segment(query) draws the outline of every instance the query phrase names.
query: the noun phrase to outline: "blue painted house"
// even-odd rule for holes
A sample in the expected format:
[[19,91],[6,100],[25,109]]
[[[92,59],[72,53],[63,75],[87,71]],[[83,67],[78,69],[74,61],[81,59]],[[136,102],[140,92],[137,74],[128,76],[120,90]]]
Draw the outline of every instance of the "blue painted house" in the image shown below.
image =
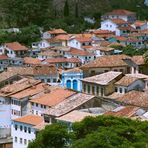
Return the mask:
[[62,74],[62,86],[68,88],[68,89],[72,89],[76,91],[81,91],[82,89],[82,85],[80,79],[84,78],[83,77],[83,72],[82,70],[78,68],[73,68],[75,69],[70,69],[66,71],[63,71]]

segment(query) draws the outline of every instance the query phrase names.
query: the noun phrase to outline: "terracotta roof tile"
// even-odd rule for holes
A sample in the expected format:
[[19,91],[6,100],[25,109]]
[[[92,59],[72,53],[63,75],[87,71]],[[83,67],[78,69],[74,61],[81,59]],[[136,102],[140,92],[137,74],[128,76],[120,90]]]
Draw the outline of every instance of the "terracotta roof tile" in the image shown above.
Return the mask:
[[11,43],[5,43],[6,47],[7,47],[12,50],[17,51],[21,51],[28,50],[28,48],[24,46],[17,42],[13,42]]
[[144,57],[140,55],[138,56],[133,56],[132,59],[137,65],[144,65],[145,64],[144,59]]
[[78,49],[74,48],[70,48],[70,51],[67,52],[68,54],[80,56],[90,56],[94,54],[87,52],[89,51],[85,51]]
[[97,59],[86,64],[81,67],[82,69],[87,68],[98,68],[102,67],[100,68],[107,67],[116,67],[123,66],[127,66],[127,65],[124,61],[123,59],[130,58],[129,56],[123,55],[107,55],[109,56],[104,56],[97,58]]
[[125,76],[123,77],[118,81],[115,83],[116,85],[125,86],[127,87],[128,86],[135,82],[137,79],[138,81],[138,78],[129,76]]
[[134,91],[131,91],[125,94],[121,97],[117,99],[117,101],[122,102],[128,105],[131,105],[141,107],[148,108],[148,94],[144,92],[136,91],[132,90]]
[[29,101],[32,102],[40,104],[45,105],[52,107],[50,106],[54,106],[59,103],[71,96],[75,94],[76,92],[70,90],[64,89],[57,89],[49,93],[43,95],[37,98],[34,98]]
[[112,15],[129,15],[134,14],[136,13],[123,9],[118,9],[114,10],[112,12],[108,12],[107,14]]
[[92,95],[85,94],[81,93],[77,93],[77,94],[71,96],[55,106],[54,106],[45,112],[45,114],[57,117],[59,117],[72,111],[79,107],[85,103],[89,101],[95,97]]
[[130,117],[134,116],[136,112],[139,108],[140,107],[130,106],[124,106],[126,107],[122,107],[121,109],[116,111],[116,109],[113,111],[109,111],[104,114],[105,115],[110,115],[120,117]]
[[63,41],[68,41],[70,37],[68,34],[64,34],[66,35],[57,35],[55,38],[55,39]]
[[8,58],[9,57],[3,54],[1,55],[0,56],[0,60],[7,60]]
[[79,122],[83,120],[85,118],[89,116],[95,117],[98,115],[94,114],[93,114],[85,112],[75,110],[71,112],[58,118],[56,118],[57,120],[69,122],[73,123],[74,122]]
[[62,58],[52,58],[45,60],[46,62],[50,64],[59,63],[81,63],[81,61],[77,58],[66,58],[60,57]]
[[89,77],[82,79],[82,81],[92,83],[103,85],[108,85],[109,81],[110,82],[119,76],[122,75],[122,72],[118,72],[111,71],[101,74],[90,77]]
[[109,19],[114,23],[119,25],[123,24],[127,24],[127,22],[121,19]]
[[76,72],[80,73],[84,72],[79,68],[72,68],[74,69],[69,69],[64,71],[63,73],[72,73],[70,72],[74,73],[78,73]]
[[54,30],[49,30],[48,33],[53,34],[67,34],[67,32],[66,32],[62,29],[52,29]]
[[13,121],[22,123],[29,124],[34,126],[39,124],[43,122],[44,122],[44,121],[43,117],[34,115],[27,115],[22,117],[21,117],[13,120]]
[[41,64],[41,61],[39,59],[30,57],[25,57],[24,59],[24,63],[27,64],[29,64],[34,65]]

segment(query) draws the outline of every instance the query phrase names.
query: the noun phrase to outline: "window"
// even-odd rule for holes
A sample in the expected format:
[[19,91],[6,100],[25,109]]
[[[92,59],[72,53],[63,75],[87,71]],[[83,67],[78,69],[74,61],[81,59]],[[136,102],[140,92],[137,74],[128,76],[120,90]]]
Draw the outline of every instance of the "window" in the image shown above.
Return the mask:
[[32,106],[34,105],[33,101],[32,104],[31,102]]
[[41,105],[41,108],[43,108],[43,105]]
[[99,95],[99,86],[97,86],[97,95]]
[[118,88],[116,86],[115,88],[115,92],[118,92]]
[[22,138],[20,138],[20,144],[22,144]]
[[95,76],[95,71],[93,69],[91,72],[92,77],[94,74]]
[[122,93],[122,88],[121,89],[120,87],[119,92]]
[[36,115],[38,115],[38,111],[36,111]]
[[50,79],[47,79],[47,82],[50,82]]
[[46,109],[46,105],[44,105],[44,109]]
[[24,140],[24,144],[26,145],[27,144],[27,140],[25,138]]
[[30,141],[32,140],[28,140],[28,143],[32,142]]
[[15,137],[15,143],[17,143],[17,137]]
[[24,132],[27,132],[27,127],[24,127]]
[[32,110],[32,114],[34,114],[34,110]]
[[31,133],[31,128],[29,126],[28,131],[28,133]]
[[36,107],[38,107],[38,103],[36,103]]
[[15,123],[15,130],[17,130],[17,125]]
[[101,96],[105,95],[104,94],[104,88],[101,88]]
[[125,87],[125,93],[127,93],[127,89]]
[[83,84],[83,91],[86,92],[86,86],[87,85]]
[[20,130],[21,132],[23,128],[21,124],[20,126]]
[[56,79],[53,79],[53,83],[56,83]]
[[88,85],[88,93],[90,93],[90,85]]
[[92,92],[93,96],[95,93],[94,89],[95,90],[94,86],[92,86],[92,87]]
[[108,72],[108,70],[104,70],[104,72]]

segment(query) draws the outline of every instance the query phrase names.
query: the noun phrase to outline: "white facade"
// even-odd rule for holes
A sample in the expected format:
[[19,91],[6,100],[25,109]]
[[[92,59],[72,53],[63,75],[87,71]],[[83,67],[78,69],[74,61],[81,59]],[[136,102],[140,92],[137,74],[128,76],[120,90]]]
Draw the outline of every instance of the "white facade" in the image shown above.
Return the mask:
[[30,102],[31,106],[31,110],[32,114],[40,116],[42,116],[44,112],[48,109],[49,109],[49,107],[45,105],[37,104],[39,103]]
[[[81,80],[83,77],[83,72],[63,72],[62,75],[62,83],[61,83],[63,87],[64,87],[71,89],[75,89],[73,90],[80,91],[81,93],[82,89],[82,84]],[[69,85],[70,83],[70,88],[69,87],[67,82],[69,81],[70,82]],[[73,83],[76,82],[76,84]]]
[[12,124],[11,131],[13,139],[13,148],[27,148],[28,145],[30,141],[34,140],[36,137],[36,132],[34,128],[33,129],[32,125],[21,123],[13,121]]
[[81,43],[74,38],[68,41],[68,46],[71,47],[79,49],[81,49]]
[[105,20],[101,22],[101,30],[108,30],[113,32],[116,31],[118,26],[116,26],[118,25],[114,23],[110,20]]
[[39,45],[38,43],[39,49],[42,48],[46,48],[50,47],[50,43],[48,41],[44,40],[40,41]]
[[118,93],[125,94],[125,93],[130,91],[133,90],[143,90],[145,86],[144,82],[141,80],[136,80],[135,82],[126,87],[127,86],[116,86],[116,92]]
[[65,53],[64,57],[69,58],[76,58],[80,59],[82,64],[83,64],[87,63],[96,59],[96,56],[95,55],[91,55],[91,54],[87,56],[76,55],[72,55],[68,53]]

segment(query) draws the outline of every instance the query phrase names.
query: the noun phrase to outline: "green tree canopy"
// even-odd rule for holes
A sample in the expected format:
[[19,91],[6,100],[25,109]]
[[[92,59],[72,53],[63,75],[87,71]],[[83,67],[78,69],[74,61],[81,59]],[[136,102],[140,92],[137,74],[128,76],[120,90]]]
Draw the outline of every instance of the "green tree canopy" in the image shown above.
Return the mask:
[[109,116],[100,116],[96,117],[88,117],[83,120],[84,121],[78,122],[73,124],[73,131],[68,131],[65,127],[60,124],[53,124],[47,127],[39,133],[37,137],[34,141],[29,144],[28,148],[32,148],[36,147],[40,145],[45,148],[58,148],[62,148],[66,147],[71,148],[99,148],[97,147],[104,148],[126,148],[124,147],[139,148],[139,147],[146,148],[148,145],[148,123],[147,121],[143,122],[137,120],[133,120],[125,118],[120,118]]
[[16,25],[18,27],[20,27],[32,24],[41,25],[44,20],[49,18],[52,6],[52,0],[2,0],[1,5],[3,8],[3,12],[5,13],[6,19],[9,25],[9,26],[14,27]]

